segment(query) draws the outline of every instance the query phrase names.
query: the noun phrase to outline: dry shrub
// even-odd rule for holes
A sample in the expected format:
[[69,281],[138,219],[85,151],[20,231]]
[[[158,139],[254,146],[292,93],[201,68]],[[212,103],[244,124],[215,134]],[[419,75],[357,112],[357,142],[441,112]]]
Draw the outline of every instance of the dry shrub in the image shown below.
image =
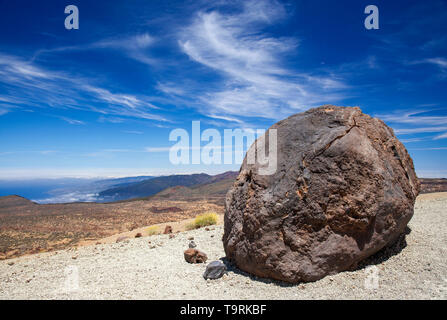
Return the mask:
[[149,236],[158,234],[160,233],[159,231],[159,227],[154,225],[155,226],[151,226],[146,229],[146,231]]
[[206,226],[213,225],[217,224],[218,219],[218,215],[213,212],[209,212],[211,213],[207,213],[196,216],[195,220],[192,222],[186,225],[186,229],[189,230],[200,228]]

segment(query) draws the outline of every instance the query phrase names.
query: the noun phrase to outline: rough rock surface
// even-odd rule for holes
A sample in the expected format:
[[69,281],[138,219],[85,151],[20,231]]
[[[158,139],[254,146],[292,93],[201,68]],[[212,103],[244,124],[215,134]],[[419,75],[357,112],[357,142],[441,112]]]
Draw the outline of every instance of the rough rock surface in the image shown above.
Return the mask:
[[271,175],[259,175],[259,164],[249,164],[245,158],[236,181],[227,194],[223,241],[227,258],[243,270],[259,276],[291,282],[314,281],[327,275],[354,268],[358,262],[375,253],[382,248],[393,243],[404,230],[413,214],[415,200],[420,188],[410,156],[389,127],[382,121],[364,114],[356,107],[339,107],[327,105],[292,116],[273,125],[266,133],[266,143],[272,129],[277,129],[277,171]]
[[203,275],[204,279],[211,279],[213,280],[221,278],[225,273],[227,269],[225,265],[222,261],[218,260],[214,261],[213,261],[207,265],[206,269]]
[[196,249],[190,248],[184,251],[184,256],[185,260],[189,263],[202,263],[206,262],[207,259],[207,255],[204,253]]

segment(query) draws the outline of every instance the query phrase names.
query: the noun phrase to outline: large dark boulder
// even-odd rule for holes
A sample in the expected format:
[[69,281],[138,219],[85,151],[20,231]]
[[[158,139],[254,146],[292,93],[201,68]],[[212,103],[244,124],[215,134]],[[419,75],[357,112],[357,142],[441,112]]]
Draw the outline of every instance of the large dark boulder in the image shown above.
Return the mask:
[[414,211],[414,203],[420,187],[411,159],[404,146],[395,136],[392,129],[385,125],[383,121],[363,114],[358,107],[339,107],[327,105],[294,115],[273,125],[266,133],[265,140],[271,135],[272,129],[277,129],[277,171],[270,175],[260,175],[258,164],[248,164],[245,158],[236,181],[227,194],[223,243],[227,258],[243,270],[258,276],[291,282],[314,281],[327,275],[354,268],[358,262],[375,253],[382,248],[393,243],[404,230]]

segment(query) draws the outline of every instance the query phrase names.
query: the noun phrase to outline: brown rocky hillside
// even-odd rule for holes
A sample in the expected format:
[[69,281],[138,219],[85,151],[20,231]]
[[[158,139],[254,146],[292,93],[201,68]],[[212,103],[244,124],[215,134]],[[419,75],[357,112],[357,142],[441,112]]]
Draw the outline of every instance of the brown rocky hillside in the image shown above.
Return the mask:
[[100,239],[111,235],[154,224],[176,221],[192,218],[204,212],[213,211],[219,214],[223,214],[223,205],[205,200],[165,200],[161,199],[128,201],[113,203],[81,203],[59,204],[37,204],[17,196],[0,197],[0,259],[75,246],[81,241]]

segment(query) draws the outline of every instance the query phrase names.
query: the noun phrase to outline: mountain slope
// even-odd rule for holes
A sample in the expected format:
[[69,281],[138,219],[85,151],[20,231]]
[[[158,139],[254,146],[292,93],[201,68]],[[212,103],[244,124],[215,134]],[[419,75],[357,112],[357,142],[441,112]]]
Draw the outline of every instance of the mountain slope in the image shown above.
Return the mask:
[[10,195],[12,196],[1,196],[0,199],[0,210],[13,208],[15,209],[29,206],[36,205],[33,202],[23,197],[15,195]]
[[235,180],[235,177],[230,177],[225,179],[216,181],[211,183],[197,185],[190,187],[180,186],[176,186],[168,188],[152,196],[153,199],[180,200],[188,200],[209,199],[218,198],[223,200],[226,194],[233,184]]
[[200,185],[218,182],[229,178],[233,178],[238,174],[233,172],[225,172],[225,173],[213,176],[207,174],[175,175],[159,177],[135,183],[131,183],[121,186],[108,189],[99,193],[99,197],[109,201],[123,200],[135,198],[151,196],[165,189],[176,186],[193,187],[191,186]]

